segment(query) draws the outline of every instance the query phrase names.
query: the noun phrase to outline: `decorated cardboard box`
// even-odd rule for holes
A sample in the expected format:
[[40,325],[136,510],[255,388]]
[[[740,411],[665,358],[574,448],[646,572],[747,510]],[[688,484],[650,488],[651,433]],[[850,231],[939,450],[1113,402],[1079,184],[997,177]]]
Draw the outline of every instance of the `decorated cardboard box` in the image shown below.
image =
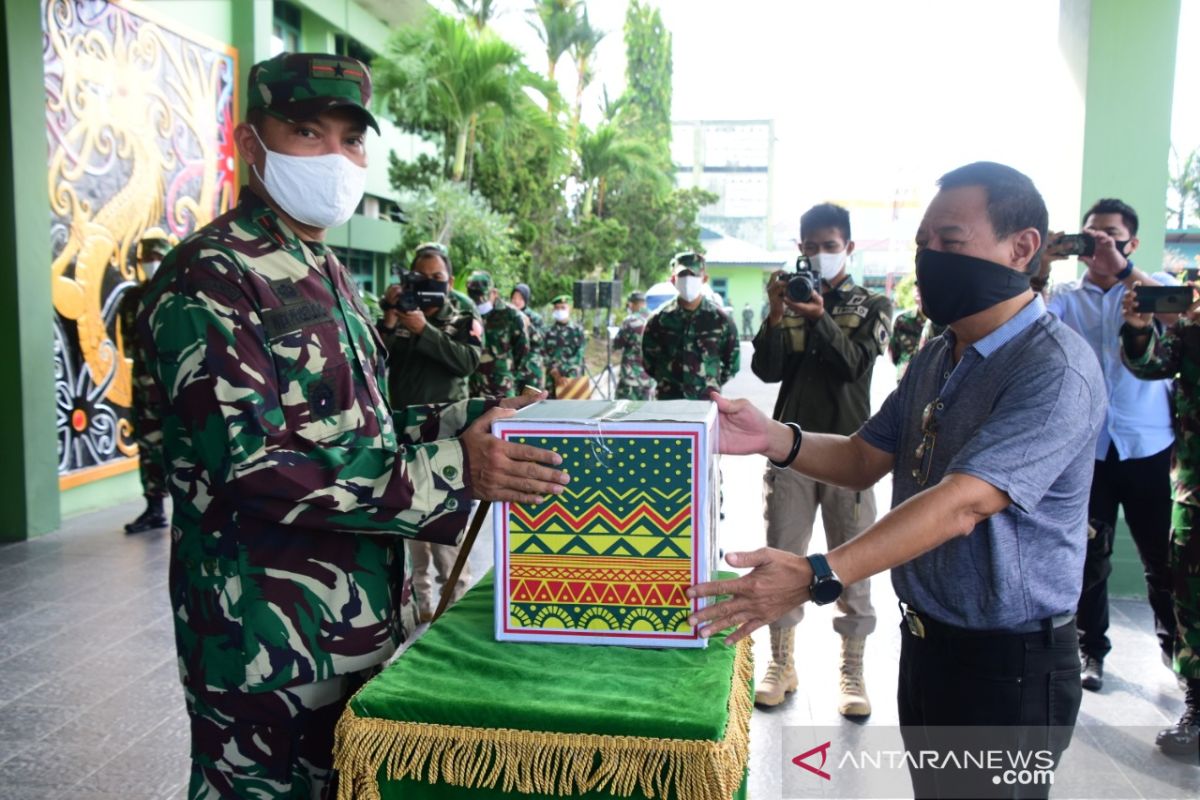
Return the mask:
[[716,530],[719,496],[716,407],[709,401],[565,401],[539,402],[492,426],[497,437],[558,452],[572,480],[563,493],[537,505],[498,503],[493,510],[496,570],[496,636],[498,640],[608,644],[656,647],[704,647],[706,642],[686,623],[690,613],[706,603],[687,599],[686,587],[709,579],[716,566]]

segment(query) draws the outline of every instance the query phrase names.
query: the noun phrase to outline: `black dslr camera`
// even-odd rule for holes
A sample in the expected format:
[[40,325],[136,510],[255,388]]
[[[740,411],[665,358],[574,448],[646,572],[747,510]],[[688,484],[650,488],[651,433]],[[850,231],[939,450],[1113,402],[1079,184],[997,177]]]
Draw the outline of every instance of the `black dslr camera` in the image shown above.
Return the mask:
[[435,281],[413,271],[400,271],[399,278],[401,289],[394,303],[390,303],[385,299],[380,301],[380,307],[383,311],[396,310],[403,312],[419,311],[426,308],[443,306],[446,302],[447,286],[445,282]]
[[805,303],[810,301],[814,293],[819,292],[821,277],[819,267],[814,266],[808,257],[804,255],[799,255],[796,260],[795,271],[789,275],[785,274],[782,279],[787,280],[786,297],[796,303]]

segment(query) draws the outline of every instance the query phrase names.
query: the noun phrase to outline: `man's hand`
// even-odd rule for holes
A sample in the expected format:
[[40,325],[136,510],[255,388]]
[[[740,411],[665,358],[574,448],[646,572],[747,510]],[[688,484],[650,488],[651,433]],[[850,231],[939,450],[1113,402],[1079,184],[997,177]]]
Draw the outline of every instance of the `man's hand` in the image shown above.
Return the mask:
[[811,321],[819,320],[824,315],[824,306],[823,297],[818,291],[814,291],[811,296],[808,302],[801,303],[790,300],[785,295],[783,301],[786,306],[801,316]]
[[1058,240],[1066,234],[1062,231],[1048,231],[1046,238],[1047,246],[1042,250],[1041,260],[1043,264],[1048,264],[1057,261],[1065,260],[1068,256],[1059,251],[1059,247]]
[[383,302],[391,307],[384,312],[382,323],[383,327],[390,329],[394,329],[397,325],[399,321],[401,312],[394,307],[397,301],[402,288],[400,284],[393,284],[386,289],[383,299]]
[[1084,230],[1096,239],[1094,255],[1089,258],[1090,265],[1098,275],[1114,277],[1127,266],[1127,258],[1118,251],[1114,239],[1104,231],[1089,228]]
[[787,272],[778,269],[771,277],[767,286],[767,291],[769,307],[768,312],[768,322],[770,327],[777,326],[782,320],[784,313],[784,294],[786,290],[786,282]]
[[688,588],[688,598],[712,597],[720,595],[732,595],[728,599],[700,610],[689,617],[689,624],[694,627],[706,623],[698,631],[703,638],[728,628],[737,627],[725,640],[731,645],[761,627],[781,618],[785,613],[807,601],[813,576],[812,570],[806,558],[787,552],[770,548],[761,548],[751,552],[735,552],[727,554],[726,561],[735,568],[754,567],[750,573],[739,578],[704,583]]
[[504,398],[499,404],[500,408],[518,410],[527,406],[545,399],[548,397],[548,392],[526,385],[518,396]]
[[1153,318],[1153,314],[1136,312],[1136,290],[1141,282],[1135,282],[1130,290],[1126,292],[1122,300],[1122,311],[1125,323],[1135,329],[1149,329]]
[[[730,455],[767,454],[771,447],[772,439],[770,435],[772,426],[777,425],[747,399],[729,400],[713,390],[709,396],[716,403],[719,414],[719,452]],[[788,431],[788,443],[790,448],[792,434]],[[786,451],[775,459],[786,457]]]
[[427,320],[425,314],[419,311],[396,312],[398,315],[398,324],[410,332],[415,336],[421,334],[427,325]]
[[473,496],[481,501],[506,501],[524,503],[540,503],[549,495],[559,495],[570,479],[566,473],[545,465],[558,466],[562,461],[562,457],[551,451],[504,441],[490,433],[490,426],[494,421],[512,416],[516,412],[511,409],[493,408],[471,425],[460,439],[468,458]]

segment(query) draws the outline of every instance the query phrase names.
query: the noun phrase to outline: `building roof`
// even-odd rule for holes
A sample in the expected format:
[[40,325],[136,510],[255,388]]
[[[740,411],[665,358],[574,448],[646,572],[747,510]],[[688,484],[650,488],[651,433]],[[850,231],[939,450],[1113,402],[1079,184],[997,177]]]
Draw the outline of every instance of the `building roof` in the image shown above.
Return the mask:
[[711,229],[702,227],[700,238],[706,261],[709,266],[758,266],[776,268],[791,259],[793,253],[782,251],[769,251],[746,241],[725,235]]

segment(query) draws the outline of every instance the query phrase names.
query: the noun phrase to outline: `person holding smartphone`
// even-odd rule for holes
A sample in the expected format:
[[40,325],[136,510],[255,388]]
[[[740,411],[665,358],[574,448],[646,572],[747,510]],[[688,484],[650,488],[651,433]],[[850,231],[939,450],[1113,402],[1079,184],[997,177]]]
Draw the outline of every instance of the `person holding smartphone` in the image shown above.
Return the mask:
[[1170,586],[1173,594],[1175,622],[1172,665],[1185,687],[1185,708],[1178,724],[1159,733],[1157,743],[1165,752],[1195,755],[1200,747],[1200,529],[1200,448],[1197,437],[1200,432],[1200,301],[1196,303],[1169,328],[1153,325],[1152,315],[1138,312],[1133,294],[1129,292],[1122,305],[1124,321],[1121,331],[1122,358],[1131,373],[1143,380],[1160,382],[1164,379],[1174,379],[1173,386],[1177,443],[1174,453],[1174,498],[1168,559]]
[[[1123,322],[1122,303],[1136,283],[1170,285],[1176,281],[1164,272],[1151,276],[1136,268],[1131,258],[1137,247],[1138,216],[1135,210],[1119,199],[1099,199],[1083,216],[1083,234],[1073,237],[1050,233],[1044,259],[1060,260],[1070,245],[1083,245],[1079,258],[1087,270],[1078,280],[1052,289],[1047,308],[1087,341],[1102,366],[1109,400],[1107,417],[1096,446],[1095,463],[1089,506],[1089,538],[1078,614],[1083,688],[1098,692],[1103,686],[1103,661],[1111,649],[1107,584],[1119,505],[1123,512],[1145,570],[1148,594],[1164,662],[1169,663],[1173,645],[1174,617],[1167,560],[1171,507],[1170,466],[1174,441],[1169,403],[1169,381],[1140,381],[1122,366],[1118,332]],[[1163,316],[1159,324],[1170,324],[1176,317]]]

